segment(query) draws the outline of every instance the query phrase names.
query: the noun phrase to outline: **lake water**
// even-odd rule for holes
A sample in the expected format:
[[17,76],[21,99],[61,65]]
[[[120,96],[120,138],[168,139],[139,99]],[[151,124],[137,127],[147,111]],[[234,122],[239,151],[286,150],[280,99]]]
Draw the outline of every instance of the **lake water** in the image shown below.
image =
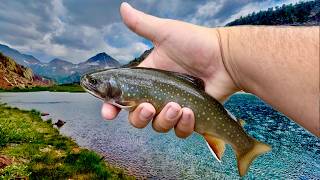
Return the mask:
[[[221,163],[215,160],[207,148],[201,136],[195,134],[184,140],[176,138],[173,131],[166,134],[155,133],[150,126],[144,129],[135,129],[129,125],[126,112],[121,112],[119,117],[114,121],[105,121],[99,116],[102,102],[86,93],[64,93],[42,92],[31,92],[29,93],[0,93],[0,102],[6,102],[10,105],[25,109],[36,109],[42,112],[48,112],[53,120],[62,119],[67,122],[60,130],[62,134],[71,137],[80,145],[94,150],[105,156],[106,161],[125,170],[129,174],[141,177],[155,179],[239,179],[235,157],[229,145]],[[272,151],[256,159],[244,179],[320,179],[320,140],[273,109],[254,96],[247,94],[236,94],[229,99],[225,106],[229,110],[237,117],[246,120],[245,130],[252,136],[272,146]]]

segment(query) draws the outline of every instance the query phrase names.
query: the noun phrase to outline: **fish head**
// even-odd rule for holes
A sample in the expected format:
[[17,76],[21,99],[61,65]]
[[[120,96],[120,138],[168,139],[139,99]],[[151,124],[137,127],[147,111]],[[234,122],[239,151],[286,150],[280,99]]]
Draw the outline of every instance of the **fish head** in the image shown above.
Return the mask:
[[109,101],[111,100],[118,99],[121,95],[122,93],[116,82],[115,78],[112,73],[113,72],[108,72],[108,70],[104,71],[103,71],[86,74],[85,75],[81,77],[80,83],[83,88],[92,95],[105,101]]

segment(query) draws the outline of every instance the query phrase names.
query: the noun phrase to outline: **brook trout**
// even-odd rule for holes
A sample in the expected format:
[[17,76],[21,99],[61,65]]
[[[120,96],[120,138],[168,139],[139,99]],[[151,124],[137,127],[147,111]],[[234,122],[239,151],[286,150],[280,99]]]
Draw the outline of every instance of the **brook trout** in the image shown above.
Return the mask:
[[218,101],[206,93],[204,89],[204,82],[199,78],[184,74],[156,69],[136,67],[134,68],[126,68],[110,69],[96,72],[85,75],[81,78],[81,84],[88,92],[97,97],[118,107],[132,111],[140,104],[144,102],[150,103],[155,107],[157,115],[168,102],[175,102],[181,105],[181,107],[187,107],[193,110],[195,117],[195,126],[194,131],[203,136],[207,142],[209,148],[215,157],[220,161],[223,155],[225,148],[225,143],[230,144],[235,152],[238,164],[238,168],[240,176],[245,175],[252,161],[258,156],[271,150],[269,146],[254,139],[246,134],[242,127],[224,108]]

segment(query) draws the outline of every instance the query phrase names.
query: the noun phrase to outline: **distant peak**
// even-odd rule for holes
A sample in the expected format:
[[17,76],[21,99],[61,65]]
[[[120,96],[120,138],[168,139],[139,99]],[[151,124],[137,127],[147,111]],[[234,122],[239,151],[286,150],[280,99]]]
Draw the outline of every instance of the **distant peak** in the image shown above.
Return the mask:
[[70,62],[62,59],[56,58],[53,59],[48,63],[53,64],[61,63],[66,64],[73,64]]
[[92,57],[88,59],[85,63],[95,63],[100,65],[104,65],[104,66],[106,65],[114,67],[116,67],[120,66],[120,63],[116,60],[106,53],[104,52],[100,52],[102,53],[99,53]]
[[96,54],[96,55],[89,59],[96,58],[94,57],[99,58],[103,58],[107,57],[108,58],[112,58],[113,59],[111,56],[104,52],[103,52]]

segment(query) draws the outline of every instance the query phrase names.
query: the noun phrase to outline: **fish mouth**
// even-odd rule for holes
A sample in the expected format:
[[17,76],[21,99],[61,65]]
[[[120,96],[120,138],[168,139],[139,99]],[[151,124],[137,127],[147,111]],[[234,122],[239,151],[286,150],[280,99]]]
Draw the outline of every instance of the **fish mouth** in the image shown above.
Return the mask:
[[88,79],[88,75],[85,75],[81,77],[80,84],[83,88],[85,91],[98,98],[104,100],[104,98],[97,93],[96,88],[96,87],[91,84]]

